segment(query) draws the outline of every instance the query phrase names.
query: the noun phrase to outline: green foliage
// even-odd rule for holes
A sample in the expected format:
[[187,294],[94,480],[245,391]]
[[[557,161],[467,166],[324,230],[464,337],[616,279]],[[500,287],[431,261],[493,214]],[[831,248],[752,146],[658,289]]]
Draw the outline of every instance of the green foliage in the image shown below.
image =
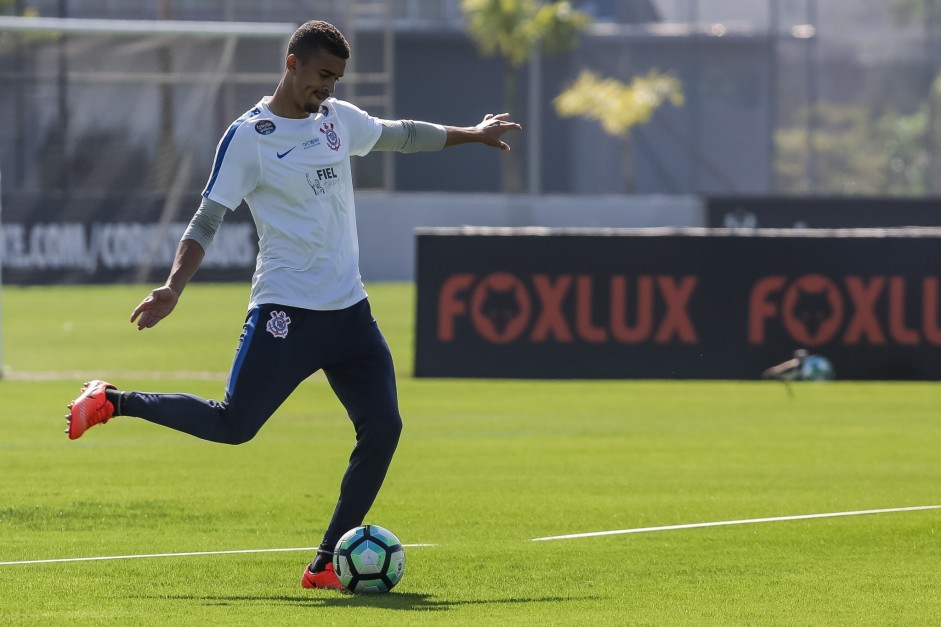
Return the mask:
[[[778,189],[796,193],[902,195],[915,196],[934,195],[941,192],[941,160],[937,155],[941,140],[941,75],[939,73],[915,110],[880,109],[863,105],[822,102],[813,109],[804,108],[795,112],[790,123],[776,132],[776,169]],[[902,14],[917,18],[929,5],[941,18],[941,0],[909,2],[898,0],[896,7],[906,7]]]
[[574,10],[569,2],[563,0],[543,4],[534,0],[462,0],[461,7],[467,21],[468,32],[484,54],[493,55],[498,54],[506,59],[512,67],[519,67],[531,57],[536,46],[541,45],[546,52],[563,52],[572,48],[576,44],[578,35],[590,22],[590,17],[585,13]]
[[[506,60],[504,75],[504,111],[517,114],[517,79],[515,70],[531,58],[537,49],[550,53],[558,53],[570,49],[576,45],[579,32],[591,22],[587,14],[573,10],[569,2],[560,0],[544,3],[534,0],[462,0],[461,7],[467,22],[467,30],[482,52],[487,55],[499,55]],[[522,169],[518,151],[512,151],[505,156],[502,169],[502,190],[507,193],[519,193],[522,189]]]
[[648,122],[659,107],[667,103],[680,107],[684,101],[682,85],[678,78],[654,69],[644,76],[636,76],[628,85],[614,78],[602,78],[592,71],[583,71],[572,85],[563,91],[554,101],[555,108],[561,117],[583,117],[598,121],[607,133],[617,136],[627,135],[634,127]]
[[904,24],[915,23],[922,23],[929,19],[941,17],[941,0],[890,0],[890,5],[892,13],[899,22]]
[[[0,53],[6,53],[13,47],[15,41],[26,43],[31,43],[51,41],[55,40],[56,36],[50,33],[17,33],[13,31],[0,31]],[[14,0],[0,0],[0,14],[5,16],[16,15],[15,11],[15,4]],[[22,13],[22,17],[39,17],[39,11],[33,7],[25,7]]]
[[[289,625],[297,623],[411,625],[790,625],[937,625],[941,620],[941,512],[928,511],[679,530],[535,543],[534,537],[679,524],[938,504],[941,388],[931,383],[796,383],[794,399],[772,382],[415,380],[402,375],[398,388],[406,428],[388,478],[367,520],[391,529],[405,544],[434,544],[408,548],[405,579],[389,595],[363,596],[299,588],[300,573],[314,550],[0,566],[0,623],[19,625]],[[76,395],[81,378],[49,381],[0,380],[0,407],[4,433],[0,454],[0,561],[316,546],[330,514],[354,438],[352,427],[326,382],[317,377],[302,384],[250,444],[234,447],[209,444],[132,418],[117,418],[71,443],[62,435],[64,404]],[[247,286],[193,284],[186,292],[182,319],[138,334],[125,319],[142,294],[138,286],[3,289],[10,361],[49,373],[64,367],[98,368],[117,358],[121,368],[178,370],[221,364],[231,358]],[[370,286],[374,308],[397,358],[410,359],[414,290],[408,285]],[[120,378],[126,388],[188,392],[217,398],[224,382]],[[65,319],[82,333],[59,335]],[[150,334],[160,344],[141,349],[140,342]]]
[[[16,5],[15,0],[0,0],[0,15],[16,15],[15,11]],[[36,17],[40,14],[35,7],[27,6],[22,10],[22,16],[27,17]]]
[[[934,151],[941,139],[936,122],[933,128],[928,102],[912,113],[906,114],[891,110],[878,114],[863,106],[820,103],[815,110],[812,145],[808,145],[808,110],[798,111],[792,126],[778,131],[776,168],[779,188],[798,193],[820,193],[874,195],[923,195],[938,190],[934,182],[941,173]],[[815,190],[810,189],[808,162],[810,147],[815,152],[817,186]],[[930,96],[937,101],[939,92],[937,82]]]
[[862,106],[824,104],[817,105],[812,145],[808,145],[807,117],[811,114],[806,110],[796,114],[794,126],[780,130],[776,133],[777,157],[775,165],[779,188],[795,193],[809,193],[811,185],[807,170],[809,149],[813,148],[817,155],[818,193],[874,194],[885,187],[884,151],[874,144],[872,124],[868,113]]
[[635,76],[628,85],[614,78],[603,78],[591,71],[583,71],[572,85],[564,90],[553,102],[557,112],[562,117],[581,117],[598,121],[606,133],[623,138],[622,155],[625,193],[632,193],[635,187],[631,130],[650,121],[657,109],[667,103],[677,106],[683,105],[684,97],[681,80],[669,74],[664,74],[653,68],[646,76]]

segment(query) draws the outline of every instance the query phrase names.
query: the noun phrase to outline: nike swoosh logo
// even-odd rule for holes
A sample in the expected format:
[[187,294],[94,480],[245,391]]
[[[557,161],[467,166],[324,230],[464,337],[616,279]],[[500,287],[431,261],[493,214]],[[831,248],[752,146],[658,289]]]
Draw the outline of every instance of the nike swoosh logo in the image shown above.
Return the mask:
[[297,147],[295,146],[283,153],[277,153],[277,157],[278,159],[282,159],[286,156]]

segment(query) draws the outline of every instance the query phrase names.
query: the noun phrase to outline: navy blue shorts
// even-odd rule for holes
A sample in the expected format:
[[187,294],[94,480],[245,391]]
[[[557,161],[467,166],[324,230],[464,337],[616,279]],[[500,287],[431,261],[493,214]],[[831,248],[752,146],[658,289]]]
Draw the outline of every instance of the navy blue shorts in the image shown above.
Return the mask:
[[302,381],[321,369],[346,410],[355,428],[357,440],[341,485],[340,498],[323,544],[332,547],[342,533],[361,524],[383,481],[399,439],[402,424],[398,406],[394,368],[390,350],[371,312],[367,299],[348,308],[334,311],[316,311],[270,304],[259,305],[248,312],[222,402],[207,400],[188,394],[125,393],[121,412],[214,442],[239,444],[250,440]]

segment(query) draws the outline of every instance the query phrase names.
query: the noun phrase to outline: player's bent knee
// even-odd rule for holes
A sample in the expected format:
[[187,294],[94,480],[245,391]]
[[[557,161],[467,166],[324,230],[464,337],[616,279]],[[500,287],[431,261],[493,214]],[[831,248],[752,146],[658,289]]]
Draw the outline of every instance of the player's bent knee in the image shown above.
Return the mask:
[[379,418],[378,416],[371,420],[365,425],[359,435],[361,440],[367,440],[378,446],[385,448],[390,448],[394,450],[397,445],[402,429],[402,420],[398,412],[390,414],[386,414]]
[[397,442],[401,434],[403,426],[402,420],[399,414],[396,413],[383,422],[383,429],[386,437],[396,442]]
[[228,438],[224,443],[232,445],[238,445],[246,443],[253,439],[260,429],[254,428],[233,428],[230,433]]

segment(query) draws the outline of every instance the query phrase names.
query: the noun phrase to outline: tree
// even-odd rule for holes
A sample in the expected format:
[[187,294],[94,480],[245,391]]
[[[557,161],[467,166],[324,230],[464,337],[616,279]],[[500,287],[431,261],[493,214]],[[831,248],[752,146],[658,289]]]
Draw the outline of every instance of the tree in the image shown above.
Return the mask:
[[[485,55],[499,55],[505,60],[504,81],[504,110],[517,115],[518,101],[517,71],[538,49],[550,54],[563,52],[574,48],[579,34],[592,20],[587,14],[574,10],[569,1],[557,0],[544,4],[536,0],[462,0],[461,7],[466,20],[468,33]],[[503,191],[514,193],[522,190],[521,170],[518,154],[511,151],[507,156],[507,162],[503,172]]]
[[936,194],[940,191],[934,171],[938,168],[936,154],[938,146],[935,130],[938,116],[937,87],[941,72],[939,68],[939,58],[941,58],[941,0],[891,0],[890,9],[899,24],[920,24],[924,28],[927,77],[926,83],[931,85],[925,100],[926,105],[922,109],[926,116],[924,127],[925,133],[921,140],[924,150],[926,165],[923,171],[925,177],[923,181],[924,194]]
[[554,101],[556,111],[563,117],[582,117],[598,121],[608,134],[622,138],[626,191],[634,191],[633,166],[633,147],[631,139],[631,130],[650,121],[657,109],[667,103],[677,106],[684,104],[684,96],[680,80],[670,74],[664,74],[655,69],[644,76],[636,76],[628,85],[614,78],[603,78],[590,71],[583,71],[572,85],[563,91]]
[[[930,145],[939,145],[939,129],[934,127],[927,102],[912,113],[903,114],[890,110],[878,115],[866,106],[819,103],[816,109],[816,126],[812,139],[817,162],[818,193],[827,194],[893,195],[921,196],[932,192],[929,182],[941,176],[930,152]],[[806,193],[810,191],[806,169],[807,135],[806,122],[809,111],[803,110],[796,114],[793,127],[780,129],[776,134],[777,150],[776,173],[782,189],[790,193]],[[936,82],[931,94],[933,100],[941,99],[940,83]]]
[[898,21],[902,23],[922,23],[926,20],[941,15],[941,0],[892,0],[891,5],[892,12]]
[[[0,0],[0,15],[18,15],[17,10],[17,4],[16,0]],[[33,7],[23,7],[21,14],[24,17],[37,17],[39,14],[38,10]]]

